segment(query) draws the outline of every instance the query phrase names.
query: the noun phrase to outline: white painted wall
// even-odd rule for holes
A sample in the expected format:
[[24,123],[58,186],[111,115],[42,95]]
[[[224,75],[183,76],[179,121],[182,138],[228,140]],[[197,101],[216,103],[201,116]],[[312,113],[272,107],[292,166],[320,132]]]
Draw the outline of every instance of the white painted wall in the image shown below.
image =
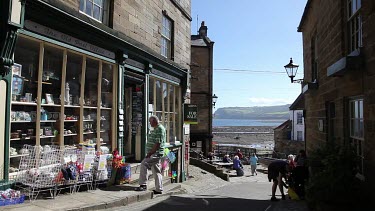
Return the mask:
[[302,133],[302,137],[301,141],[304,141],[304,129],[305,131],[304,122],[304,117],[303,117],[302,118],[302,123],[298,124],[297,123],[298,114],[300,113],[303,116],[303,112],[303,110],[290,110],[289,113],[290,119],[292,122],[292,129],[291,140],[293,140],[297,141],[298,135],[297,137],[298,131],[301,131]]

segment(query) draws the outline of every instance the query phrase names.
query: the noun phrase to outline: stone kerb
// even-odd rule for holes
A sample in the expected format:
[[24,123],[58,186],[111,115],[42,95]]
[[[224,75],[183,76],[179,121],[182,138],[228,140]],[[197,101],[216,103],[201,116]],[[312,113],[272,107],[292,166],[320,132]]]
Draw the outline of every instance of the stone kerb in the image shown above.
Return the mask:
[[229,181],[229,174],[227,174],[223,168],[219,168],[216,166],[203,161],[199,159],[194,158],[190,158],[189,162],[190,162],[191,165],[194,165],[215,175],[216,176],[226,181]]

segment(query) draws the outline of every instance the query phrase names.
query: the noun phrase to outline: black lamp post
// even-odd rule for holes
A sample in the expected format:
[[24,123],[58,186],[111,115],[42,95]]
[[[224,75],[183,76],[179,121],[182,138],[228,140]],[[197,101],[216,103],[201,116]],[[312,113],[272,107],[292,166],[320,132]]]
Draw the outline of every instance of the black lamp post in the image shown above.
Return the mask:
[[294,59],[290,58],[290,62],[286,65],[284,67],[288,76],[291,78],[291,83],[302,83],[303,79],[300,79],[294,80],[295,75],[296,76],[299,65],[294,63],[293,64],[293,60]]
[[212,102],[214,109],[215,107],[215,105],[217,101],[218,97],[214,94],[212,97]]

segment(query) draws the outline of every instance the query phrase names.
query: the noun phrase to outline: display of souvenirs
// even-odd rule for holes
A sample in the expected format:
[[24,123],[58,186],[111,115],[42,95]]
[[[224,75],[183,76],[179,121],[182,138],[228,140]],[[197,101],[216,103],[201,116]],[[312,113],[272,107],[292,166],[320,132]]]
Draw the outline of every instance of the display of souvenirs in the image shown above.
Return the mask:
[[[13,122],[20,121],[35,121],[35,117],[37,116],[32,115],[31,116],[32,112],[19,111],[11,111],[11,121],[15,121]],[[36,112],[32,113],[35,114],[35,113]]]

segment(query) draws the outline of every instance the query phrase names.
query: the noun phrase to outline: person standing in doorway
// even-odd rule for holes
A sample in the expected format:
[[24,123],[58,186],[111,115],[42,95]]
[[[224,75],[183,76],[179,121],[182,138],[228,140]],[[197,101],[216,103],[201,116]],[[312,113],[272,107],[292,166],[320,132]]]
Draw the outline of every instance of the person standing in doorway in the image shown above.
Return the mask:
[[253,177],[255,173],[256,176],[257,175],[257,171],[256,173],[258,159],[255,153],[252,153],[251,157],[250,158],[251,171]]
[[140,186],[135,190],[140,191],[147,191],[147,170],[152,170],[154,176],[155,182],[155,190],[153,190],[154,194],[161,194],[163,190],[162,182],[161,161],[164,151],[163,147],[166,142],[166,131],[163,125],[161,125],[157,116],[151,116],[149,119],[150,126],[154,128],[149,135],[148,141],[146,146],[147,154],[141,163],[140,169],[139,184]]

